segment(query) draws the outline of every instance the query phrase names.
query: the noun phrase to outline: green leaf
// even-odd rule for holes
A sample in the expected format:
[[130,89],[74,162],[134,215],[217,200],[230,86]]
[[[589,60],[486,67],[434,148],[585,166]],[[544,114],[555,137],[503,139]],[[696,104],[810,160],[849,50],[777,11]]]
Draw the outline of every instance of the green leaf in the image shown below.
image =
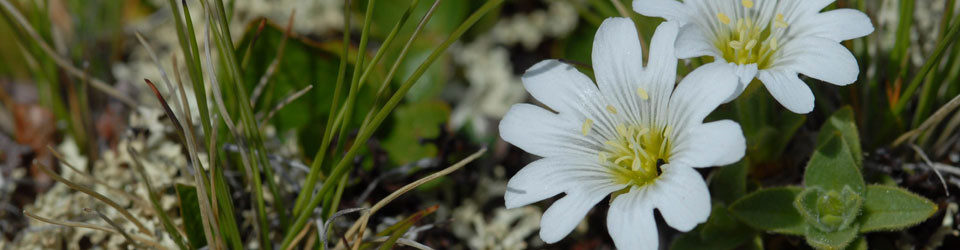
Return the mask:
[[857,127],[854,118],[853,109],[847,106],[835,112],[822,126],[818,136],[818,142],[822,143],[829,139],[832,135],[841,135],[846,142],[849,150],[858,167],[862,167],[862,150]]
[[934,214],[938,209],[937,205],[925,198],[898,187],[878,185],[871,185],[867,187],[862,214],[859,219],[861,226],[860,231],[866,232],[903,229],[924,221]]
[[698,227],[694,230],[680,236],[672,243],[671,248],[675,250],[694,249],[714,249],[718,250],[727,249],[733,249],[744,244],[758,234],[758,232],[750,228],[733,217],[723,205],[718,204],[714,206],[708,221]]
[[709,180],[709,189],[715,201],[725,204],[730,204],[741,197],[746,194],[746,181],[748,169],[746,161],[740,161],[738,163],[718,169],[711,176]]
[[754,228],[786,234],[799,235],[804,234],[807,226],[799,213],[793,204],[796,196],[801,192],[801,188],[797,187],[778,187],[774,188],[762,189],[752,193],[738,200],[731,205],[729,209],[732,214],[746,224]]
[[434,157],[437,153],[437,149],[434,144],[422,143],[422,139],[432,139],[437,137],[440,133],[441,125],[446,122],[450,114],[450,107],[445,103],[438,100],[433,100],[402,105],[394,112],[394,124],[389,134],[382,144],[389,155],[391,162],[397,165],[401,165],[428,157]]
[[857,224],[844,230],[832,232],[827,232],[821,231],[814,227],[807,227],[806,240],[809,245],[819,249],[842,249],[849,245],[858,235],[858,231]]
[[809,161],[804,178],[804,184],[808,187],[819,187],[828,191],[833,190],[838,192],[842,191],[845,186],[849,186],[857,195],[862,195],[865,184],[862,176],[845,142],[844,138],[838,135],[834,135],[823,141],[820,141],[820,144]]
[[199,248],[207,245],[199,205],[196,188],[190,185],[176,184],[175,187],[180,204],[180,212],[189,243],[193,248]]
[[808,224],[824,232],[832,232],[848,228],[856,219],[859,214],[862,203],[862,198],[857,194],[847,185],[841,192],[832,190],[824,190],[818,187],[814,187],[808,188],[798,195],[794,204]]

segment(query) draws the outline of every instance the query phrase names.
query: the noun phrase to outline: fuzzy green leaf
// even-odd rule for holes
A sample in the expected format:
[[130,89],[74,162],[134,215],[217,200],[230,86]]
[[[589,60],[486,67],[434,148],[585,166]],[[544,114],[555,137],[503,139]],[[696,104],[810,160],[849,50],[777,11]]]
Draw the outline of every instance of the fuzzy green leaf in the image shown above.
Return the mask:
[[857,239],[846,247],[846,250],[867,250],[868,248],[868,244],[865,237],[858,237]]
[[854,118],[854,114],[852,108],[846,106],[833,114],[822,126],[818,136],[818,142],[823,143],[834,135],[841,135],[845,141],[851,155],[858,167],[862,166],[862,150],[857,127]]
[[818,187],[827,191],[831,190],[841,192],[845,186],[849,186],[853,191],[859,195],[863,194],[865,184],[862,176],[846,144],[844,137],[838,135],[834,135],[821,142],[811,158],[806,169],[804,178],[804,182],[807,187]]
[[813,227],[807,227],[806,240],[809,245],[819,249],[842,249],[846,247],[858,237],[858,231],[857,224],[853,226],[840,231],[830,232],[825,232]]
[[779,187],[775,188],[762,189],[752,193],[738,200],[731,205],[729,209],[731,213],[747,225],[759,229],[786,234],[801,235],[805,233],[807,225],[793,204],[796,196],[801,192],[801,188],[797,187]]
[[175,187],[180,204],[180,211],[183,222],[186,235],[191,246],[195,248],[199,248],[207,245],[205,234],[203,227],[197,192],[196,188],[192,186],[181,184],[176,184]]
[[867,187],[862,214],[859,219],[861,226],[860,231],[865,232],[902,229],[919,223],[927,219],[936,212],[938,208],[936,204],[925,198],[898,187],[878,185],[871,185]]

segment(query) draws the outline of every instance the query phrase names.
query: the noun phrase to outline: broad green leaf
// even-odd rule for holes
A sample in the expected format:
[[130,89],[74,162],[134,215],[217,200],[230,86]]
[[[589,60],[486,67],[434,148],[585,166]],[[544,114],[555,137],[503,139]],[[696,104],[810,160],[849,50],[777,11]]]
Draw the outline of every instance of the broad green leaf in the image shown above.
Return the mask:
[[835,112],[822,126],[818,136],[818,142],[822,143],[829,139],[832,135],[841,135],[846,142],[850,152],[858,167],[862,166],[862,150],[854,115],[852,108],[847,106]]
[[844,230],[832,232],[827,232],[821,231],[814,227],[807,227],[806,240],[809,245],[819,249],[842,249],[846,247],[858,237],[858,231],[857,224]]
[[394,113],[394,122],[389,134],[384,140],[383,145],[389,156],[392,163],[400,165],[415,161],[423,158],[435,156],[437,152],[437,147],[433,144],[423,142],[424,139],[432,139],[439,136],[442,124],[448,119],[450,112],[450,108],[446,103],[436,100],[401,105]]
[[815,227],[819,230],[825,232],[832,232],[845,229],[851,225],[856,219],[859,214],[862,203],[862,198],[857,194],[847,185],[841,192],[830,190],[824,190],[818,187],[812,187],[805,189],[802,193],[798,195],[794,205],[809,225]]
[[709,188],[713,197],[715,202],[720,202],[724,204],[730,204],[741,197],[746,194],[746,181],[748,169],[746,161],[741,161],[735,164],[723,167],[715,171],[709,180]]
[[752,227],[764,230],[787,234],[800,235],[804,234],[807,226],[799,213],[793,204],[796,196],[802,191],[800,187],[778,187],[772,188],[762,189],[749,194],[733,203],[729,209],[732,214],[743,222]]
[[718,204],[714,206],[708,221],[698,227],[694,230],[678,237],[672,244],[670,248],[676,250],[693,249],[733,249],[745,243],[759,233],[732,217],[723,205]]
[[845,186],[849,186],[853,191],[859,195],[863,193],[865,184],[861,174],[845,143],[845,140],[840,136],[830,136],[827,140],[821,141],[811,158],[807,166],[804,177],[804,184],[808,187],[819,187],[827,191],[832,190],[840,192]]
[[897,230],[912,226],[924,221],[934,214],[938,209],[937,205],[925,198],[898,187],[879,185],[868,185],[865,195],[862,214],[859,219],[861,226],[860,231],[867,232],[886,230]]
[[196,187],[182,184],[176,184],[175,187],[180,204],[180,212],[189,243],[193,248],[199,248],[207,245],[199,205]]

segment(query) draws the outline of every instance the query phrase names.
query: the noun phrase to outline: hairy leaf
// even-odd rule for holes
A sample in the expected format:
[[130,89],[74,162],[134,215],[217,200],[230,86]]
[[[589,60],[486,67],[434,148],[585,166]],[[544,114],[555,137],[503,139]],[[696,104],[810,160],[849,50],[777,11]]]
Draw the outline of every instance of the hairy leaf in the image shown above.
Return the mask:
[[729,209],[732,214],[745,223],[750,226],[759,229],[794,235],[801,235],[805,233],[807,225],[793,204],[796,196],[801,192],[801,188],[797,187],[778,187],[774,188],[762,189],[752,193],[738,200],[731,205]]
[[819,187],[827,191],[833,190],[838,192],[842,191],[844,187],[849,186],[857,195],[862,195],[865,184],[861,174],[847,146],[844,138],[838,135],[834,135],[821,142],[811,158],[807,166],[804,178],[804,184],[808,187]]
[[860,231],[865,232],[902,229],[919,223],[925,220],[934,214],[938,209],[937,205],[929,200],[898,187],[879,185],[871,185],[867,187],[862,214],[859,219],[861,223]]

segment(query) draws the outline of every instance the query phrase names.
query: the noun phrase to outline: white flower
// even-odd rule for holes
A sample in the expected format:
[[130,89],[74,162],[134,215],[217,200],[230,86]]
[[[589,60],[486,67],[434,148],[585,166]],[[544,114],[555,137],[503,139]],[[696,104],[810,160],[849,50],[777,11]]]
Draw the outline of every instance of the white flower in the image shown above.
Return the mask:
[[837,85],[847,85],[857,80],[859,69],[855,56],[838,42],[869,35],[874,29],[870,19],[862,12],[851,9],[839,9],[821,13],[820,11],[834,0],[685,0],[681,3],[674,0],[634,0],[633,9],[642,15],[662,17],[670,21],[678,21],[682,24],[676,44],[678,58],[712,56],[717,62],[734,64],[740,79],[738,90],[728,101],[736,97],[755,77],[761,81],[775,99],[794,113],[809,113],[814,108],[814,96],[808,86],[798,77],[798,73]]
[[607,226],[616,246],[622,249],[655,249],[658,245],[658,233],[652,210],[656,207],[670,226],[682,231],[690,230],[707,219],[711,208],[707,186],[696,168],[730,164],[742,158],[745,150],[745,140],[738,124],[730,120],[702,123],[705,117],[734,92],[737,78],[725,64],[703,66],[686,76],[675,90],[677,58],[674,54],[674,43],[678,30],[677,23],[669,22],[659,25],[651,43],[651,54],[647,67],[643,66],[640,43],[633,22],[624,18],[612,18],[604,21],[596,34],[593,50],[593,66],[598,85],[571,66],[555,60],[546,60],[531,67],[522,78],[525,88],[538,100],[557,113],[529,104],[515,104],[500,123],[500,134],[504,140],[542,158],[526,166],[508,181],[505,197],[506,208],[514,208],[566,193],[546,210],[541,221],[540,237],[547,243],[557,242],[571,232],[593,206],[610,194],[613,198],[607,217]]

